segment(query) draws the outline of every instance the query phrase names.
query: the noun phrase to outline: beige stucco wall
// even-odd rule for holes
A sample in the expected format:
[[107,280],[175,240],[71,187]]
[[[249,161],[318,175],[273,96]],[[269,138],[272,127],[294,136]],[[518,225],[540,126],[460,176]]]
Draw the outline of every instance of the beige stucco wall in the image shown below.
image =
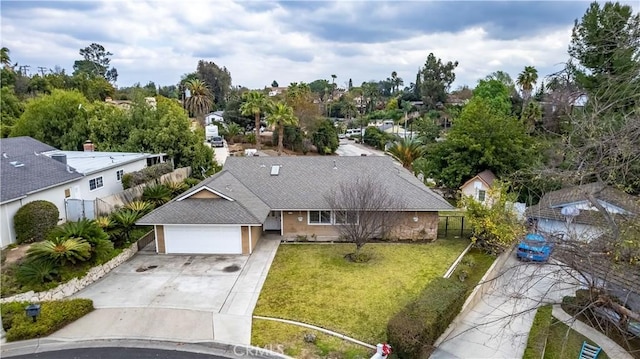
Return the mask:
[[[338,229],[331,225],[312,225],[308,224],[308,211],[283,211],[282,220],[283,218],[283,237],[287,239],[296,239],[297,235],[307,236],[307,240],[337,240],[339,235]],[[302,217],[302,221],[298,221],[298,217]]]
[[164,226],[160,225],[156,225],[155,227],[156,233],[156,245],[157,253],[164,254],[166,253],[165,243],[164,230]]
[[257,244],[262,234],[263,230],[262,231],[262,226],[255,226],[251,227],[251,241],[252,241],[251,245],[252,251],[255,250]]
[[247,226],[242,226],[241,228],[242,248],[242,254],[246,254],[244,255],[250,254],[249,241],[250,243],[249,234],[249,227]]
[[189,197],[189,198],[200,199],[213,199],[220,198],[219,196],[205,189],[204,189],[190,196]]

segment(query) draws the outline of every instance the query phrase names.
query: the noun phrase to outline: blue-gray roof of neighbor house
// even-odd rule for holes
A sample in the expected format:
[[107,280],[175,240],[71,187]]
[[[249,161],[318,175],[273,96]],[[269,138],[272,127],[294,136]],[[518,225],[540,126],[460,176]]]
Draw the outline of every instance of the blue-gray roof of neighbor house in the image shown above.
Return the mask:
[[2,154],[0,158],[0,203],[9,202],[23,198],[29,194],[41,191],[55,186],[74,181],[84,176],[60,161],[41,154],[44,152],[55,151],[55,148],[29,137],[0,138],[0,150]]

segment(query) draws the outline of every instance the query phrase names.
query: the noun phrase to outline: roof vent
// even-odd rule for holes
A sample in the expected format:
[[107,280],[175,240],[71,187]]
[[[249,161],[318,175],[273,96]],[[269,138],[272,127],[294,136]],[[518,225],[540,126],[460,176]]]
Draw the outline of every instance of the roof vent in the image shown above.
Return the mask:
[[18,161],[13,161],[9,163],[11,164],[11,165],[16,168],[20,167],[24,167],[24,163],[22,163]]
[[278,165],[272,165],[271,168],[271,173],[270,171],[271,176],[278,176],[279,174],[280,166]]
[[336,162],[337,161],[333,160],[333,169],[336,170],[337,170],[337,167]]
[[3,158],[8,158],[8,156],[6,152],[3,152],[2,154]]

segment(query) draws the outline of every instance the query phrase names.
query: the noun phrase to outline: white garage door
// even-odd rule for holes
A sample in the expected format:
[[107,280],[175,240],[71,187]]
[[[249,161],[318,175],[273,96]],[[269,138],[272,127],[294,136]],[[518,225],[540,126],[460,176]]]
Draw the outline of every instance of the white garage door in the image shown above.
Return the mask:
[[242,254],[241,233],[240,226],[164,226],[166,254],[194,254],[198,253],[207,254]]

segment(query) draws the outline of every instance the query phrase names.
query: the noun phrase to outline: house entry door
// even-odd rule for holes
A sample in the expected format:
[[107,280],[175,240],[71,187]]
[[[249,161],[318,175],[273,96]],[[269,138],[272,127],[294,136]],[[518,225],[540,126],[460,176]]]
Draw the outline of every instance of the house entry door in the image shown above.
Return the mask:
[[271,211],[268,216],[263,226],[265,231],[268,230],[276,230],[280,231],[281,229],[281,216],[282,212],[280,211]]

